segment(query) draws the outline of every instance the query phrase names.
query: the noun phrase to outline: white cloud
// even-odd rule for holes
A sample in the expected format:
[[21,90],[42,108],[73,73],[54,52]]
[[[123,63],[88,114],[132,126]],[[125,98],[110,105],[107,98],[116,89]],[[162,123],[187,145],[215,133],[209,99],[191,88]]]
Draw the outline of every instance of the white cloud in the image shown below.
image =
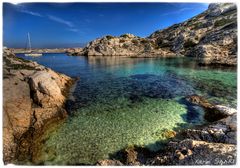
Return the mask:
[[66,30],[68,30],[74,32],[78,32],[79,30],[75,28],[70,28]]
[[77,29],[74,23],[68,20],[63,19],[59,17],[53,15],[41,14],[40,13],[25,9],[25,7],[20,4],[18,6],[17,4],[18,10],[18,11],[24,13],[34,16],[46,18],[52,21],[59,23],[68,27],[68,29],[66,30],[73,32],[79,32],[79,29]]
[[60,23],[72,28],[73,26],[74,28],[74,25],[71,21],[65,20],[61,18],[51,15],[48,15],[48,19],[49,19],[56,22]]
[[40,13],[35,12],[23,9],[21,9],[20,12],[32,15],[34,16],[43,17]]

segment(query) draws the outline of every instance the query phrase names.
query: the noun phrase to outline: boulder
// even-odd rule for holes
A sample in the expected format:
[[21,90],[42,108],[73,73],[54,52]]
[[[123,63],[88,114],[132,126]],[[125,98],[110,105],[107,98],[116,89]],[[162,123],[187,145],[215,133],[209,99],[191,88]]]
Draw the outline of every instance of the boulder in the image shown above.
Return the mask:
[[42,106],[44,105],[46,106],[50,105],[48,104],[51,100],[54,101],[57,105],[59,102],[59,104],[63,103],[64,99],[65,99],[61,92],[61,90],[55,81],[55,80],[48,72],[44,71],[41,71],[37,72],[29,77],[29,85],[31,89],[33,96],[34,101],[38,104]]

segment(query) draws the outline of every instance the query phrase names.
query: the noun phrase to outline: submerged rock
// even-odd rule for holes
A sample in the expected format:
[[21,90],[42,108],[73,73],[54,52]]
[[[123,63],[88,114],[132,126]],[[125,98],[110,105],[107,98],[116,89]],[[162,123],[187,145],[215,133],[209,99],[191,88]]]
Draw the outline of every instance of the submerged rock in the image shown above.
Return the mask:
[[61,118],[67,115],[64,108],[64,104],[66,97],[67,90],[73,82],[73,79],[62,74],[57,73],[34,62],[33,62],[18,58],[12,53],[7,50],[3,54],[3,67],[4,71],[3,88],[3,144],[4,144],[3,151],[3,159],[5,164],[10,163],[17,159],[22,159],[31,158],[31,151],[30,147],[33,142],[33,136],[40,132],[42,127],[50,120],[54,118]]
[[[180,131],[176,134],[176,132],[168,131],[164,132],[167,134],[170,134],[171,141],[166,144],[164,148],[156,152],[150,152],[143,154],[145,148],[141,148],[141,150],[137,150],[133,147],[124,149],[123,165],[235,165],[237,155],[236,151],[237,147],[237,117],[236,110],[234,109],[219,105],[210,104],[209,102],[202,97],[195,95],[186,98],[193,103],[201,106],[207,108],[215,108],[219,110],[219,113],[224,113],[226,117],[219,119],[214,118],[215,122],[206,123],[203,125],[197,125],[191,128]],[[145,159],[139,160],[140,156]]]
[[107,160],[101,160],[97,162],[97,165],[100,166],[123,166],[123,165],[120,161],[116,160],[109,160],[105,159]]
[[221,105],[214,105],[208,102],[207,100],[200,96],[197,95],[187,96],[186,100],[194,104],[204,108],[205,109],[205,113],[204,117],[206,120],[211,122],[216,121],[220,119],[225,118],[236,113],[237,111],[237,110],[232,108]]

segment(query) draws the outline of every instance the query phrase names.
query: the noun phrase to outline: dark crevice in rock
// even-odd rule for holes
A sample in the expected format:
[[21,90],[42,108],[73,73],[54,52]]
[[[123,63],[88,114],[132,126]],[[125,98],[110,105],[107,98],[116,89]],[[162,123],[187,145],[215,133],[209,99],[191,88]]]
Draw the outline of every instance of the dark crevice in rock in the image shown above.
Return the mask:
[[31,161],[32,159],[32,152],[31,148],[34,142],[35,126],[34,126],[37,121],[36,115],[34,110],[31,117],[31,122],[29,127],[27,131],[21,136],[19,140],[17,140],[17,146],[16,159],[21,162],[22,161]]

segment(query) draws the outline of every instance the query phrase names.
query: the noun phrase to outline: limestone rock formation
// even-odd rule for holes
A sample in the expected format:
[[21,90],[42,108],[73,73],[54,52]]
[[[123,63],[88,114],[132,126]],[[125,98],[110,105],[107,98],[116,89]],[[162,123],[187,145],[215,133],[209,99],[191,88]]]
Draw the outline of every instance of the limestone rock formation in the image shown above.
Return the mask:
[[146,57],[158,55],[174,55],[170,51],[158,49],[157,51],[156,48],[159,47],[155,45],[155,42],[150,39],[142,38],[135,36],[131,34],[124,34],[119,37],[110,36],[110,35],[95,40],[89,43],[86,48],[85,47],[83,51],[85,55],[92,56],[130,56],[134,57],[135,56],[142,57]]
[[146,38],[137,37],[131,34],[125,34],[119,37],[110,36],[110,35],[92,41],[85,47],[81,53],[88,56],[118,56],[147,57],[153,57],[160,56],[158,57],[175,56],[188,56],[195,57],[200,64],[212,64],[235,65],[237,64],[237,11],[236,4],[230,3],[217,3],[213,4],[210,4],[208,9],[202,13],[181,23],[173,25],[165,29],[156,31]]
[[17,158],[25,154],[29,154],[29,150],[28,150],[32,137],[27,139],[24,137],[35,134],[51,119],[65,116],[66,112],[64,108],[64,104],[66,97],[67,90],[74,80],[62,74],[57,73],[48,68],[37,64],[37,63],[17,58],[14,54],[7,50],[5,50],[3,54],[3,143],[4,145],[3,149],[4,163],[12,163]]
[[236,163],[236,145],[219,143],[210,143],[203,141],[199,141],[188,139],[186,139],[182,141],[170,142],[167,147],[166,153],[158,155],[153,159],[151,159],[148,163],[148,164],[153,165],[235,165]]
[[236,54],[237,46],[237,10],[235,4],[223,3],[219,3],[217,4],[210,4],[208,10],[182,23],[174,25],[166,29],[154,33],[148,38],[156,39],[161,48],[167,47],[177,53],[188,56],[196,57],[200,64],[216,64],[237,65],[237,52]]

